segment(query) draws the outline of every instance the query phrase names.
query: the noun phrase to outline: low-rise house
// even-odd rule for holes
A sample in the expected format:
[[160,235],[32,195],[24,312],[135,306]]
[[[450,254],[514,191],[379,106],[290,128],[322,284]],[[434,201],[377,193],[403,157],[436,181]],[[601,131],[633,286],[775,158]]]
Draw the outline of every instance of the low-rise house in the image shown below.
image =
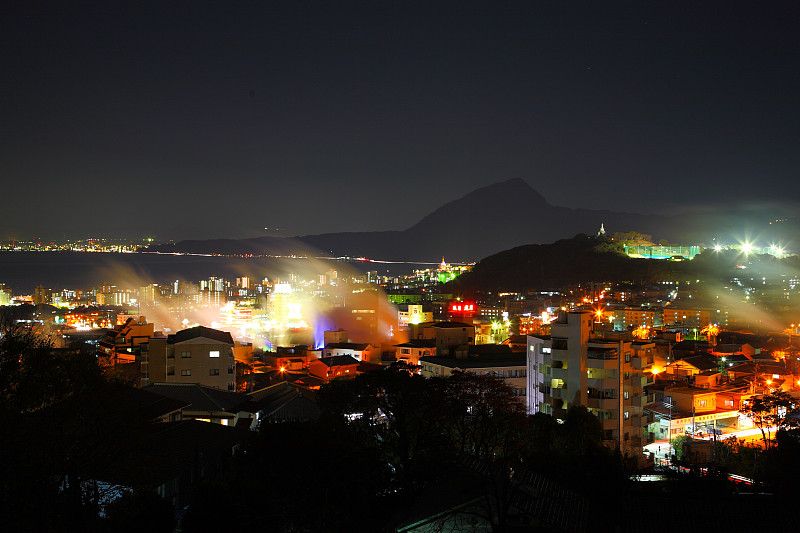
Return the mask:
[[462,322],[442,321],[422,325],[422,332],[418,338],[427,339],[431,339],[435,341],[436,351],[437,355],[451,355],[453,350],[457,347],[467,344],[474,344],[476,335],[474,325]]
[[697,387],[679,386],[666,387],[658,396],[659,400],[647,405],[644,409],[653,416],[649,428],[658,440],[671,440],[679,436],[688,435],[702,436],[715,433],[722,434],[744,428],[738,409],[741,404],[742,393],[741,386],[734,384],[721,389],[702,389]]
[[763,361],[742,363],[731,366],[726,369],[728,376],[733,380],[746,380],[751,386],[751,392],[756,392],[763,393],[773,390],[789,391],[795,389],[795,376],[786,366],[783,362],[777,362],[773,360],[768,361]]
[[[164,383],[157,383],[144,388],[143,390],[185,402],[187,404],[182,410],[182,419],[191,419],[229,426],[236,425],[237,415],[248,417],[250,413],[245,411],[251,398],[246,394],[222,390],[198,384]],[[245,415],[238,415],[244,411]]]
[[436,351],[436,341],[433,339],[412,339],[407,342],[395,345],[396,350],[395,357],[397,361],[404,362],[411,365],[419,365],[420,358],[435,355]]
[[205,424],[197,421],[185,420],[183,421],[149,425],[127,442],[113,448],[113,453],[104,454],[90,464],[85,465],[84,470],[88,478],[85,489],[98,496],[101,508],[119,498],[122,494],[141,489],[152,490],[179,510],[187,505],[193,488],[200,481],[220,478],[235,451],[247,437],[247,432],[214,424]]
[[665,369],[666,374],[673,376],[676,379],[687,379],[709,370],[715,370],[720,367],[713,357],[706,355],[697,355],[678,360],[671,363]]
[[112,390],[113,397],[103,397],[102,401],[113,404],[117,412],[126,417],[153,422],[177,422],[183,420],[183,410],[191,404],[185,400],[163,395],[151,390],[129,387],[122,387]]
[[724,344],[718,344],[712,348],[710,352],[717,357],[731,357],[737,355],[743,356],[748,360],[753,360],[753,357],[761,351],[760,349],[756,349],[751,345],[747,343],[741,344],[735,344],[728,343]]
[[317,358],[312,354],[319,353],[315,351],[309,351],[307,345],[295,345],[293,346],[283,346],[277,347],[275,352],[267,352],[263,355],[264,361],[268,366],[276,370],[291,371],[300,371],[307,366],[312,359]]
[[359,364],[359,361],[350,355],[339,355],[341,356],[325,357],[311,361],[308,366],[309,375],[327,382],[333,379],[342,378],[352,378],[356,376]]
[[310,421],[319,418],[321,411],[314,399],[316,392],[287,382],[282,382],[249,394],[253,407],[249,408],[254,412],[255,424],[253,430],[257,428],[260,423],[265,420],[272,421]]
[[107,359],[113,366],[120,363],[134,363],[143,346],[155,335],[153,323],[148,323],[144,316],[126,318],[124,323],[108,331],[97,343],[99,356]]
[[325,344],[324,353],[324,357],[328,358],[342,356],[350,356],[359,361],[372,361],[374,356],[379,358],[378,350],[371,344],[365,343],[337,342]]

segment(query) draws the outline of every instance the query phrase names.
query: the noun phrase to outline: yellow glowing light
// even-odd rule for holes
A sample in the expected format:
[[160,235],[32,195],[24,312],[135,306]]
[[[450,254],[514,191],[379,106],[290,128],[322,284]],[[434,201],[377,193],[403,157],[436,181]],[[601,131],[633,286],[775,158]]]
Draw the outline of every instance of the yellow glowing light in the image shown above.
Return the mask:
[[281,366],[280,368],[280,372],[285,372],[285,367]]
[[653,375],[656,375],[662,371],[660,368],[656,367],[652,367],[651,371]]
[[717,337],[721,329],[715,324],[709,324],[701,329],[701,334],[705,334],[709,338],[709,342],[711,342],[711,339]]

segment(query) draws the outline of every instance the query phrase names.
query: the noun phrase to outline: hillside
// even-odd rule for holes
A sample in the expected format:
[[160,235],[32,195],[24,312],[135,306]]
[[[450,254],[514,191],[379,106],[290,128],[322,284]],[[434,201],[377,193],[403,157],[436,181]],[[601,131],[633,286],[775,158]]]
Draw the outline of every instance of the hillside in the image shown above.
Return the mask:
[[686,270],[685,263],[631,258],[617,252],[596,250],[605,240],[580,234],[570,239],[563,239],[551,244],[521,246],[489,256],[477,263],[472,271],[459,277],[448,285],[448,290],[461,294],[468,294],[481,291],[516,292],[557,289],[570,284],[600,281],[646,283],[654,282],[666,276],[680,275]]
[[[471,262],[501,251],[528,244],[549,243],[578,234],[594,234],[603,223],[608,234],[633,230],[662,239],[687,244],[708,241],[719,236],[719,242],[730,242],[739,234],[759,234],[766,235],[768,228],[779,229],[768,225],[764,216],[745,216],[733,209],[717,215],[697,214],[668,217],[607,210],[575,209],[550,205],[546,199],[525,181],[517,178],[492,184],[471,192],[460,198],[447,202],[405,230],[373,232],[345,232],[309,235],[292,238],[267,237],[237,240],[183,241],[173,245],[152,246],[153,251],[222,254],[263,254],[276,255],[299,254],[342,256],[363,256],[375,259],[403,261],[437,261],[444,256],[448,261]],[[785,233],[796,226],[796,219],[791,219],[793,225],[783,224]]]

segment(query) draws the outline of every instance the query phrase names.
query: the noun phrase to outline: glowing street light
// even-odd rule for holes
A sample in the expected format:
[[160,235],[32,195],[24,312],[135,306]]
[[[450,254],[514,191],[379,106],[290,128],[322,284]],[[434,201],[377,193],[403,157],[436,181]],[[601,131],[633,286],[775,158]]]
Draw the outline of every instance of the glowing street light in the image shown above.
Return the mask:
[[633,337],[641,340],[645,340],[649,339],[651,333],[649,326],[644,325],[640,325],[640,326],[633,330],[632,333]]

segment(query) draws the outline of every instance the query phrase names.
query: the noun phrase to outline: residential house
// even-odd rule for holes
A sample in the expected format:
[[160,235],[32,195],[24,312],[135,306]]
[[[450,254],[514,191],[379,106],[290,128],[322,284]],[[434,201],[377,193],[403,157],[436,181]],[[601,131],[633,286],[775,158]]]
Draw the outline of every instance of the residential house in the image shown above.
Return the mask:
[[[192,419],[229,426],[236,426],[237,416],[249,417],[250,412],[246,412],[250,398],[247,394],[228,391],[198,384],[176,383],[157,383],[144,388],[143,390],[180,401],[186,404],[182,409],[182,419]],[[240,415],[240,411],[247,413]]]
[[436,350],[436,343],[435,339],[412,339],[407,342],[395,345],[396,351],[395,356],[396,360],[412,365],[419,365],[420,358],[434,355]]
[[364,343],[336,342],[326,344],[324,351],[324,357],[350,356],[359,361],[371,361],[375,357],[380,357],[378,349],[371,344]]
[[327,382],[333,379],[342,378],[352,378],[356,376],[359,364],[359,361],[350,355],[341,355],[339,356],[325,357],[311,361],[308,366],[308,372],[311,377],[317,378]]
[[236,391],[235,359],[233,349],[234,343],[230,333],[202,326],[198,326],[180,331],[165,338],[159,337],[150,339],[146,347],[141,348],[142,383],[196,383],[224,390]]

